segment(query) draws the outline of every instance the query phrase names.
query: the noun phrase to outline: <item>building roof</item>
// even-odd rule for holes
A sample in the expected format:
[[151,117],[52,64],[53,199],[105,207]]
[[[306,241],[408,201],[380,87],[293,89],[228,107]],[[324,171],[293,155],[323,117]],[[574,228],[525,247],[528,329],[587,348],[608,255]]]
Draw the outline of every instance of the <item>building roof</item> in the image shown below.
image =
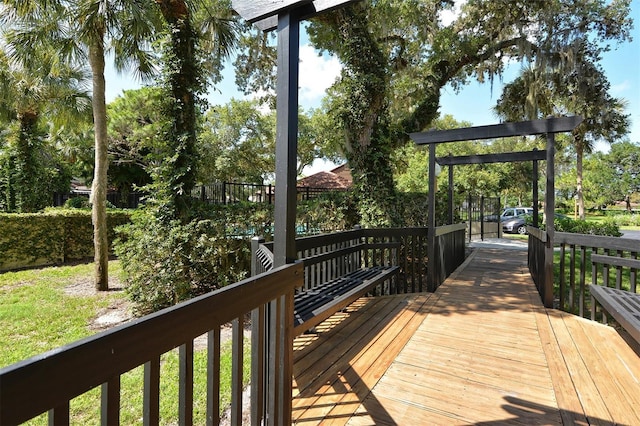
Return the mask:
[[339,189],[348,189],[352,184],[352,180],[350,170],[346,164],[329,171],[322,171],[298,180],[298,186],[316,188]]

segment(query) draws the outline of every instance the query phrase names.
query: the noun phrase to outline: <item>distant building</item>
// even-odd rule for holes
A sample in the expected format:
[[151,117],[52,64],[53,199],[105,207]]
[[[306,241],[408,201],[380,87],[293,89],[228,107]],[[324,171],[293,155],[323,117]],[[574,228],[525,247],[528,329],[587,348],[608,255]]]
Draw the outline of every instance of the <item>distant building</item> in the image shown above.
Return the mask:
[[344,190],[349,189],[352,185],[352,178],[350,169],[346,163],[330,171],[322,171],[298,180],[297,185],[299,187],[319,188],[339,190]]

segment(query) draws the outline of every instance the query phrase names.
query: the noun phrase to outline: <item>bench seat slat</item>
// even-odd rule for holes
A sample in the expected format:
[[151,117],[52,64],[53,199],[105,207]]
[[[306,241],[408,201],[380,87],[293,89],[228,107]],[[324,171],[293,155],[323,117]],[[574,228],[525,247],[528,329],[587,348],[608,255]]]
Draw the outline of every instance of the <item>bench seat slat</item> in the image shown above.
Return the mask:
[[640,294],[597,285],[591,285],[590,289],[592,297],[599,302],[604,309],[640,344]]
[[365,294],[376,285],[390,278],[399,272],[399,266],[375,266],[370,268],[362,269],[349,273],[298,294],[294,298],[294,335],[297,335],[317,325],[339,310],[347,306],[358,298]]

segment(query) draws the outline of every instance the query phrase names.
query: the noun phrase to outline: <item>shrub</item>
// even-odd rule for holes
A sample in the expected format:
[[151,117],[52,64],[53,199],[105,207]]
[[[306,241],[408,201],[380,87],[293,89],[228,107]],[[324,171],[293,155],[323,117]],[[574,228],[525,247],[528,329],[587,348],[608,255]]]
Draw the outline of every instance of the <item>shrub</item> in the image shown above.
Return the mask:
[[68,199],[64,204],[64,208],[69,209],[73,208],[80,209],[91,209],[91,203],[89,202],[89,198],[80,196],[76,196],[78,197],[73,197]]
[[621,215],[616,215],[609,219],[606,219],[612,221],[619,226],[640,226],[640,214],[619,214]]
[[581,220],[575,220],[568,217],[556,217],[554,220],[554,227],[557,232],[577,233],[581,234],[592,235],[613,236],[618,237],[622,235],[616,223],[611,220],[607,220],[600,223]]
[[357,208],[355,198],[351,192],[340,192],[336,191],[321,194],[316,198],[299,202],[297,212],[297,222],[299,230],[307,234],[311,234],[323,232],[333,232],[352,228],[361,221]]
[[[411,227],[419,227],[428,226],[428,194],[422,193],[398,193],[398,199],[400,206],[402,226]],[[435,199],[435,218],[436,226],[441,226],[448,223],[448,194],[446,190],[438,190]],[[454,224],[461,219],[458,217],[454,217]]]
[[135,213],[132,218],[132,223],[119,228],[119,237],[115,247],[116,253],[127,276],[127,291],[135,306],[135,312],[140,315],[152,312],[241,280],[246,277],[250,268],[250,251],[248,242],[242,239],[225,237],[224,225],[210,220],[193,220],[185,224],[175,221],[164,223],[151,214],[143,210]]
[[[0,271],[29,267],[58,264],[74,260],[89,258],[93,256],[93,229],[90,210],[48,208],[43,213],[21,214],[0,214],[0,252],[2,256],[0,260]],[[115,238],[114,228],[125,223],[129,222],[129,213],[125,211],[109,211],[107,215],[108,238],[111,243]]]

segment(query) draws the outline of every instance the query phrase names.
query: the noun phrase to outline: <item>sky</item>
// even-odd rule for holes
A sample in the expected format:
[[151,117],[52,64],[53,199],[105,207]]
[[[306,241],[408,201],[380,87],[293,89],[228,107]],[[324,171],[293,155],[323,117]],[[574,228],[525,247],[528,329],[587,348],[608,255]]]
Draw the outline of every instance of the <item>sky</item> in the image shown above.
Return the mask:
[[[629,137],[630,141],[640,143],[640,0],[632,0],[631,9],[635,27],[632,32],[633,41],[619,46],[604,55],[602,64],[611,85],[610,95],[627,101],[627,112],[631,118],[631,131]],[[475,126],[499,123],[497,118],[491,110],[500,96],[503,84],[507,83],[517,75],[520,65],[514,64],[505,73],[502,81],[496,80],[491,84],[471,83],[456,93],[449,85],[442,91],[440,111],[441,115],[450,114],[457,120],[470,122]],[[340,73],[341,65],[335,57],[319,56],[309,44],[305,33],[301,36],[299,100],[301,106],[306,109],[319,106],[326,89],[331,86]],[[232,98],[240,99],[244,97],[235,87],[233,68],[230,62],[223,71],[224,80],[209,92],[208,100],[212,104],[225,104]],[[108,68],[105,75],[107,88],[107,102],[113,101],[124,90],[138,88],[142,85],[131,76],[116,74],[112,68]],[[320,161],[304,171],[306,175],[322,170],[329,170],[333,164]],[[596,149],[606,150],[606,145],[597,145]],[[453,19],[454,14],[450,14],[442,20]],[[463,0],[457,0],[458,5]]]

